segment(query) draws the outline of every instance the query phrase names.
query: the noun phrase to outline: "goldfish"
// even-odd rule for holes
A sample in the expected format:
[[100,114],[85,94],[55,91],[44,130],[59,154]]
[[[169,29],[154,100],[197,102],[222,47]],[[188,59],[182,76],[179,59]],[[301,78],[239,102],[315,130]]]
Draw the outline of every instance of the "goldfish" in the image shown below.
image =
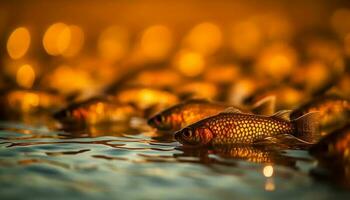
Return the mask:
[[191,146],[196,146],[226,144],[251,144],[281,135],[292,135],[306,142],[313,142],[314,140],[311,136],[316,135],[318,124],[318,113],[309,113],[297,119],[291,121],[287,120],[285,116],[290,111],[281,111],[271,116],[267,116],[244,113],[236,109],[232,108],[213,116],[203,119],[180,130],[175,133],[175,139],[184,145]]
[[109,100],[97,98],[93,98],[82,102],[76,103],[70,105],[66,108],[54,114],[54,117],[60,121],[65,125],[93,125],[105,123],[124,122],[135,116],[141,116],[140,112],[133,106],[128,104],[115,102]]
[[[175,105],[169,108],[164,110],[152,117],[148,120],[148,124],[151,126],[161,130],[178,130],[195,122],[207,117],[217,114],[222,111],[229,107],[229,106],[222,103],[214,102],[203,99],[192,99]],[[243,109],[247,112],[251,112],[251,110],[254,112],[264,114],[269,114],[274,113],[275,100],[274,96],[269,96],[258,101],[250,108]]]
[[350,112],[350,105],[348,100],[337,96],[327,95],[329,96],[323,96],[310,101],[301,106],[295,110],[290,115],[291,119],[295,119],[309,112],[318,111],[320,116],[320,126],[323,135],[328,133],[337,128],[345,124],[348,120]]

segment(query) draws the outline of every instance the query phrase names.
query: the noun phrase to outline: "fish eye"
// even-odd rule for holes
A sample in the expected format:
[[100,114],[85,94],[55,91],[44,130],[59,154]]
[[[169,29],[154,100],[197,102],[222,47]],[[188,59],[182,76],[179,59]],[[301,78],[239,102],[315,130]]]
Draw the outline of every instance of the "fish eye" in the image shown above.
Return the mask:
[[191,137],[192,135],[192,130],[188,128],[186,128],[183,133],[184,136],[187,137]]

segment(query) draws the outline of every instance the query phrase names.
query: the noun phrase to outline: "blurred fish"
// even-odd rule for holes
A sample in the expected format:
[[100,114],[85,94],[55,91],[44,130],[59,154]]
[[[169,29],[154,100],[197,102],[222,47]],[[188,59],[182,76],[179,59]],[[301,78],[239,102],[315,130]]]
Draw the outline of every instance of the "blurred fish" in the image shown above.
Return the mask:
[[81,102],[72,104],[66,108],[56,113],[54,117],[63,123],[63,125],[73,126],[90,125],[119,122],[124,122],[128,120],[133,117],[141,116],[141,112],[133,106],[125,103],[118,103],[104,99],[94,98]]
[[320,115],[320,125],[323,132],[322,134],[325,134],[343,125],[349,121],[350,111],[350,104],[348,100],[340,97],[328,95],[327,96],[323,96],[310,101],[293,111],[290,115],[291,119],[295,119],[307,113],[317,111]]
[[167,107],[175,104],[178,103],[178,97],[171,93],[163,90],[150,88],[146,87],[132,87],[130,88],[126,88],[118,91],[116,95],[113,97],[116,101],[124,103],[130,103],[147,112],[150,112],[149,109],[158,111]]
[[309,113],[297,119],[290,121],[286,120],[285,116],[290,111],[281,111],[272,116],[266,116],[249,114],[245,114],[235,109],[228,109],[226,111],[214,116],[201,120],[175,133],[175,138],[181,143],[185,145],[201,146],[202,145],[233,144],[254,144],[254,143],[281,135],[292,135],[308,142],[312,142],[315,140],[311,136],[316,136],[318,124],[318,113]]
[[[152,117],[148,120],[148,124],[158,129],[163,130],[178,130],[193,123],[205,118],[219,113],[223,111],[230,106],[226,105],[222,103],[214,102],[202,99],[192,99],[175,105],[159,113]],[[268,115],[272,115],[275,111],[275,96],[268,96],[252,105],[251,107],[242,109],[246,112],[253,112],[257,114]]]

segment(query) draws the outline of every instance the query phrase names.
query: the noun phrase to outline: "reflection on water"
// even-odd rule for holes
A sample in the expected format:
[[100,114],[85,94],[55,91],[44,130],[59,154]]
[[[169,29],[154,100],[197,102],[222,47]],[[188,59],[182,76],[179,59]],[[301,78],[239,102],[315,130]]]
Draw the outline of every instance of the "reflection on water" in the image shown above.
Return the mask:
[[234,197],[241,199],[265,199],[285,197],[286,194],[293,194],[293,198],[300,198],[304,199],[315,198],[327,199],[332,197],[337,198],[344,198],[350,195],[346,191],[327,182],[320,182],[309,175],[310,170],[315,167],[316,161],[304,150],[290,150],[286,147],[273,145],[267,146],[218,146],[210,148],[195,149],[182,147],[175,141],[170,133],[158,133],[143,127],[142,122],[131,128],[112,128],[100,127],[77,132],[72,131],[54,130],[45,126],[20,124],[7,122],[0,122],[0,168],[1,196],[7,198],[15,197],[17,193],[26,194],[32,198],[48,198],[60,199],[68,194],[73,198],[86,199],[118,199],[122,197],[126,199],[132,198],[141,199],[187,199],[190,193],[192,199],[206,199]]

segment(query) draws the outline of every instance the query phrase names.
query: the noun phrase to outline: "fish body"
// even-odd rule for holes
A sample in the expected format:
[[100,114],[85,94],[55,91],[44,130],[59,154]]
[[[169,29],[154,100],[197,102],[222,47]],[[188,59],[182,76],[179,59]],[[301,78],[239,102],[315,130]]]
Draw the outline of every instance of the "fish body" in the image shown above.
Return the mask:
[[92,125],[104,123],[118,122],[122,122],[127,120],[134,116],[139,116],[138,111],[132,106],[128,104],[118,103],[103,99],[94,98],[80,103],[73,104],[62,110],[54,115],[55,118],[59,120],[65,124],[74,124],[76,125],[81,124]]
[[[187,126],[200,120],[217,114],[223,111],[230,106],[222,103],[214,102],[202,99],[192,99],[187,101],[177,104],[157,114],[149,119],[148,122],[151,126],[161,130],[179,130]],[[275,98],[270,96],[270,97],[265,98],[258,101],[250,108],[238,108],[248,113],[253,112],[265,114],[270,114],[274,112]]]
[[307,113],[312,112],[319,112],[320,121],[320,125],[322,130],[332,130],[333,127],[338,128],[347,123],[350,113],[350,104],[348,100],[340,97],[334,96],[323,96],[307,103],[303,105],[294,111],[290,114],[291,119],[295,119]]
[[[317,124],[313,122],[317,120],[317,113],[309,113],[294,121],[289,121],[281,117],[283,112],[278,113],[272,116],[267,116],[250,114],[233,111],[226,111],[219,114],[199,121],[175,133],[175,137],[181,144],[195,146],[206,145],[229,144],[252,144],[278,135],[287,134],[302,138],[302,136],[307,133],[311,135],[317,131]],[[312,138],[303,137],[308,141],[312,141]]]

